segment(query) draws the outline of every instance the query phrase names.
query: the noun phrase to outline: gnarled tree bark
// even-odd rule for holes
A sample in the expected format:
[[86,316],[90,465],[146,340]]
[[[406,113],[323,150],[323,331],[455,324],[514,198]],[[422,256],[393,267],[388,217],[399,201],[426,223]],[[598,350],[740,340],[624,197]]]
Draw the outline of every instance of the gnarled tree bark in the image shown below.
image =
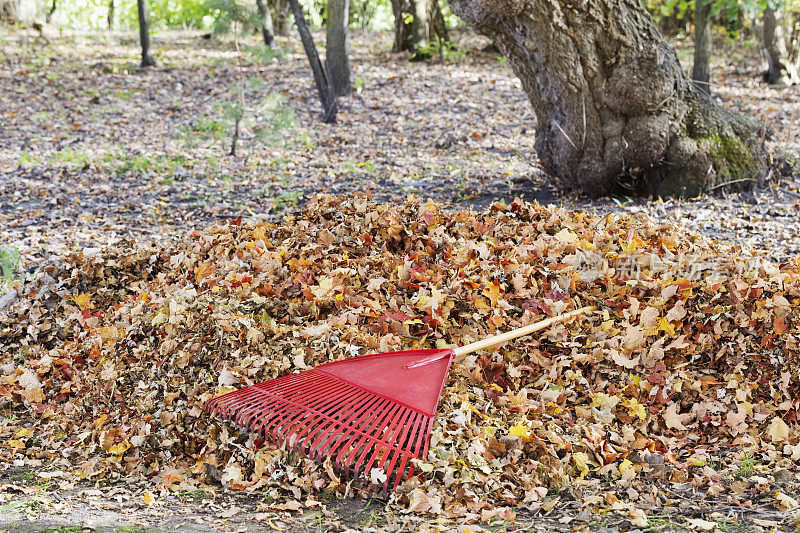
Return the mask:
[[621,191],[667,195],[694,195],[726,183],[743,186],[761,179],[765,166],[760,129],[755,122],[720,106],[694,86],[683,73],[674,52],[659,32],[641,2],[634,0],[450,0],[456,14],[476,30],[492,39],[509,61],[534,107],[538,120],[535,146],[546,171],[555,177],[559,185],[595,195]]

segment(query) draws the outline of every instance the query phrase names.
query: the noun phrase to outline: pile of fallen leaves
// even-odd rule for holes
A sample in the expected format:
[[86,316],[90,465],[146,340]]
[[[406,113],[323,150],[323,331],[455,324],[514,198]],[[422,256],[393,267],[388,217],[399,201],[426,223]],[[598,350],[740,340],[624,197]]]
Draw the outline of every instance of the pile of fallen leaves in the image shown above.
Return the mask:
[[[623,496],[651,509],[662,505],[653,480],[720,492],[722,471],[748,456],[775,469],[792,466],[800,457],[797,426],[799,262],[778,265],[734,244],[718,244],[678,226],[613,215],[597,219],[580,212],[519,202],[494,205],[485,212],[444,213],[435,203],[415,200],[389,206],[358,198],[316,198],[304,216],[289,218],[281,225],[234,222],[194,233],[172,247],[158,249],[134,244],[96,254],[70,256],[68,267],[40,269],[0,314],[2,362],[0,397],[8,415],[0,426],[1,460],[60,469],[61,475],[93,479],[146,476],[165,489],[191,487],[204,482],[305,497],[321,489],[341,493],[360,489],[343,473],[264,443],[204,414],[203,402],[221,393],[337,359],[378,351],[459,345],[593,303],[601,310],[456,363],[447,381],[423,474],[405,482],[395,496],[413,510],[481,517],[512,514],[511,506],[548,509],[547,492],[566,485],[587,486],[607,481],[629,490]],[[599,496],[582,503],[619,509],[631,504]]]

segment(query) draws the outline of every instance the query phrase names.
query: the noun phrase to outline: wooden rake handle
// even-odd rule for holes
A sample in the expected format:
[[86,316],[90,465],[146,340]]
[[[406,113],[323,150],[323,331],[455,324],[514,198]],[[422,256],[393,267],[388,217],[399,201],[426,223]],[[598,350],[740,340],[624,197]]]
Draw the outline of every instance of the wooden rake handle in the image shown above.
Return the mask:
[[[453,349],[452,356],[459,357],[515,339],[547,328],[554,324],[559,323],[576,316],[596,310],[596,306],[585,306],[585,307],[543,320],[500,334],[496,335]],[[429,364],[444,357],[441,353],[406,365],[405,368],[413,368]]]
[[512,340],[547,328],[554,324],[561,322],[573,317],[596,310],[595,306],[587,306],[582,308],[560,315],[546,319],[500,334],[489,337],[454,349],[454,357],[462,356]]

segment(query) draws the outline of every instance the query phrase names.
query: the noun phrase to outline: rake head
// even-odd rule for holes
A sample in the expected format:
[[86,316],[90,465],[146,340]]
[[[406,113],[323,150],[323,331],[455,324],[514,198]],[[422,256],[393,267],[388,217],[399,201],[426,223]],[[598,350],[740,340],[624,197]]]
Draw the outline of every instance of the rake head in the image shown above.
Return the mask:
[[378,469],[377,478],[383,481],[383,489],[395,488],[403,480],[412,476],[415,469],[411,458],[424,459],[427,455],[431,432],[440,395],[454,352],[446,349],[403,351],[368,355],[320,365],[314,369],[243,388],[213,399],[206,403],[205,409],[263,436],[268,440],[287,446],[319,460],[329,457],[337,467],[370,480],[373,469]]

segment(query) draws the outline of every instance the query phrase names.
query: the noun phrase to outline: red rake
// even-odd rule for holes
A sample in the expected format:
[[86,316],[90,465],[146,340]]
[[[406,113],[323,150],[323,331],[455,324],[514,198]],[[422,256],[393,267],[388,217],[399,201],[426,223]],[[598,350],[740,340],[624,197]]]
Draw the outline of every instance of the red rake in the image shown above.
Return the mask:
[[475,352],[546,328],[551,325],[593,310],[593,305],[453,349],[430,349],[379,353],[323,364],[306,371],[246,387],[217,397],[207,402],[205,409],[269,439],[321,460],[329,456],[338,468],[352,471],[388,488],[392,479],[392,490],[403,480],[412,476],[415,469],[412,459],[426,458],[439,398],[453,358]]

